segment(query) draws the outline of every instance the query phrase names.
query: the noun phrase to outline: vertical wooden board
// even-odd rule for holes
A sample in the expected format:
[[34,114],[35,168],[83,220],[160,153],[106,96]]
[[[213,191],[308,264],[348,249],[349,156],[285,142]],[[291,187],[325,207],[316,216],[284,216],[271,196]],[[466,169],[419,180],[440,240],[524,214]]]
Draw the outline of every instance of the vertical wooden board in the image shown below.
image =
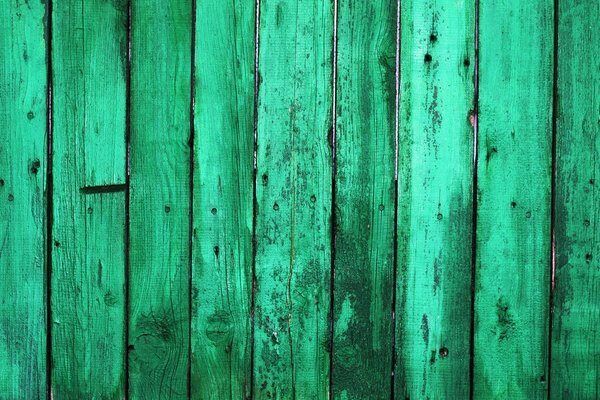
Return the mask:
[[190,133],[192,1],[163,1],[137,0],[132,2],[131,106],[130,169],[130,268],[129,385],[131,398],[158,398],[181,399],[188,397],[189,335],[189,272],[190,154],[189,142]]
[[[120,398],[124,395],[125,373],[125,193],[90,193],[87,187],[107,183],[112,184],[123,183],[125,156],[123,143],[125,136],[125,67],[127,58],[127,1],[60,2],[53,5],[52,67],[53,71],[53,199],[51,293],[52,359],[51,393],[55,398],[91,398],[95,397]],[[89,180],[92,175],[94,179],[104,176],[108,180]],[[98,149],[99,141],[106,144]]]
[[[125,376],[125,202],[124,193],[82,194],[73,186],[84,179],[81,165],[73,164],[74,154],[81,153],[83,149],[70,145],[76,141],[67,135],[60,122],[62,114],[60,108],[54,108],[55,123],[53,132],[54,144],[54,211],[51,289],[52,343],[52,364],[51,391],[53,399],[96,398],[119,399],[124,398]],[[75,178],[74,171],[80,171],[80,179]],[[55,91],[54,98],[59,97]]]
[[[82,30],[74,33],[72,45],[82,47],[83,59],[79,60],[83,82],[83,96],[82,101],[84,112],[84,150],[85,186],[125,184],[126,162],[125,133],[126,117],[126,93],[128,40],[128,6],[126,0],[105,0],[79,1],[72,0],[58,2],[55,8],[69,10],[69,22]],[[75,20],[79,8],[81,12],[81,20]]]
[[71,122],[79,135],[82,149],[78,156],[84,178],[81,186],[93,186],[125,184],[125,139],[127,59],[127,0],[108,1],[96,0],[84,2],[77,0],[59,1],[53,8],[53,37],[57,42],[55,48],[58,57],[53,67],[58,80],[58,90],[65,89],[67,98],[62,99],[66,107],[71,108],[71,116],[78,120]]
[[46,164],[45,159],[47,122],[46,103],[46,71],[45,20],[47,10],[44,1],[33,0],[27,3],[10,1],[0,7],[0,124],[0,234],[0,270],[3,276],[0,282],[0,319],[2,328],[0,332],[0,399],[43,398],[46,388],[45,276],[45,235],[46,221],[45,180]]
[[330,306],[332,150],[328,138],[332,129],[332,85],[333,3],[329,0],[287,0],[281,1],[261,0],[260,5],[259,39],[260,43],[259,66],[260,81],[257,122],[257,197],[255,274],[256,272],[254,358],[254,394],[256,398],[326,398],[329,387],[329,312]]
[[202,1],[196,5],[195,80],[194,192],[192,266],[192,313],[191,398],[245,399],[250,395],[252,265],[253,179],[254,125],[255,1],[236,2]]
[[553,2],[480,0],[479,36],[480,40],[479,83],[478,168],[474,337],[474,362],[473,391],[476,398],[536,399],[547,397],[549,290],[551,263],[550,209],[551,205],[553,61]]
[[598,2],[583,0],[567,0],[558,2],[558,57],[557,104],[558,108],[557,129],[555,232],[556,244],[556,257],[555,286],[553,298],[550,398],[598,398],[600,394],[600,339],[598,329],[600,322],[600,300],[599,296],[600,274],[598,266],[600,235],[596,230],[600,223],[597,208],[599,165],[597,158],[599,143],[598,113],[600,102],[598,98],[600,70],[599,58],[600,54],[598,36],[600,11]]
[[395,394],[399,398],[469,398],[469,356],[471,300],[473,157],[474,129],[469,119],[474,107],[475,21],[474,2],[452,1],[414,1],[401,2],[398,170],[398,268],[397,278]]
[[389,398],[391,391],[393,320],[395,204],[395,180],[396,52],[397,1],[354,2],[343,0],[338,3],[337,39],[336,204],[335,279],[334,283],[332,397],[360,399],[369,398]]

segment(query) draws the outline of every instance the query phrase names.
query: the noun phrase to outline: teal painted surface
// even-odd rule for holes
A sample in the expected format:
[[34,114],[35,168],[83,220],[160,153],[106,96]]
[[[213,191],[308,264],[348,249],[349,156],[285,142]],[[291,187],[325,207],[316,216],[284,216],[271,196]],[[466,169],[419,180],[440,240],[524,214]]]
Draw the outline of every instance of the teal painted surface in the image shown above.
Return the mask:
[[423,1],[402,1],[401,26],[399,109],[398,175],[398,262],[396,317],[396,369],[395,388],[397,396],[409,398],[469,398],[472,241],[474,128],[470,120],[474,109],[475,33],[475,2]]
[[596,40],[598,3],[588,0],[535,3],[523,0],[353,2],[348,0],[174,1],[121,0],[61,1],[9,0],[0,12],[0,358],[0,398],[184,398],[328,399],[397,398],[597,398],[599,366],[596,214],[598,117]]
[[546,2],[533,3],[525,0],[514,0],[509,3],[493,0],[481,0],[480,5],[479,116],[478,159],[476,269],[475,282],[474,350],[473,392],[476,398],[538,399],[547,397],[551,260],[551,207],[553,76],[553,4]]
[[600,106],[597,94],[600,90],[598,77],[600,72],[598,39],[596,33],[599,27],[600,4],[590,1],[560,1],[558,11],[558,43],[570,43],[570,46],[559,46],[558,56],[557,97],[556,187],[555,220],[556,259],[553,304],[550,385],[550,398],[598,398],[600,394],[600,345],[596,332],[600,319],[600,306],[598,286],[600,282],[600,271],[597,267],[600,247],[598,201],[599,166],[597,158],[600,138],[597,114]]
[[[196,12],[196,54],[194,123],[195,127],[194,154],[194,185],[192,261],[192,305],[191,398],[203,399],[208,392],[215,398],[245,398],[250,395],[251,385],[252,238],[253,208],[254,103],[254,54],[255,2],[251,0],[223,4],[219,1],[198,2]],[[207,20],[204,15],[215,16]]]
[[395,165],[396,53],[396,1],[359,2],[345,1],[338,2],[337,48],[336,165],[336,224],[334,302],[332,398],[384,398],[390,391],[391,381],[389,377],[392,361],[393,323],[392,319],[394,262]]
[[125,313],[125,193],[115,193],[90,194],[81,189],[91,186],[124,183],[125,165],[125,69],[127,53],[126,27],[127,17],[126,1],[108,3],[56,2],[52,9],[52,188],[52,226],[50,291],[52,360],[51,367],[51,393],[54,398],[121,398],[125,390]]
[[11,1],[0,8],[0,110],[0,213],[0,326],[0,399],[44,397],[46,389],[46,309],[45,280],[46,199],[45,195],[47,163],[45,158],[47,133],[46,78],[47,74],[44,17],[47,11],[44,1],[32,1],[28,3]]
[[332,149],[327,135],[332,128],[333,68],[332,60],[334,4],[329,0],[287,1],[279,2],[266,0],[261,2],[259,29],[261,41],[258,64],[259,88],[257,109],[256,242],[255,274],[256,278],[254,321],[254,373],[253,392],[256,398],[326,398],[329,388],[330,362],[329,351],[331,249]]

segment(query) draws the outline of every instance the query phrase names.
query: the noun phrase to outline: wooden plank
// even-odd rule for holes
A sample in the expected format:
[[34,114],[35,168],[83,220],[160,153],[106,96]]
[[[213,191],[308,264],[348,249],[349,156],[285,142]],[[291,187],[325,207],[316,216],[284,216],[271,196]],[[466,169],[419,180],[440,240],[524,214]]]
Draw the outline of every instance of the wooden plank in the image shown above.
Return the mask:
[[558,2],[558,70],[557,91],[558,107],[557,130],[555,231],[556,243],[556,267],[552,325],[550,398],[598,398],[600,394],[600,339],[598,329],[600,322],[600,303],[599,298],[600,272],[597,267],[598,263],[600,236],[596,229],[600,224],[598,209],[599,165],[597,158],[600,137],[598,124],[600,61],[599,40],[596,34],[600,28],[600,9],[598,3],[584,0],[567,0]]
[[189,142],[190,136],[192,0],[174,2],[141,0],[132,2],[131,117],[130,162],[130,267],[129,385],[131,398],[163,398],[176,399],[188,397],[189,338],[189,272],[190,154]]
[[252,282],[252,254],[254,131],[255,5],[254,0],[224,3],[215,0],[199,2],[196,6],[195,86],[194,193],[192,265],[192,314],[191,397],[195,398],[238,399],[249,398],[251,381],[251,318]]
[[469,398],[469,370],[472,248],[473,128],[469,118],[474,109],[475,21],[474,1],[402,1],[400,14],[401,38],[399,103],[398,179],[398,234],[395,393],[398,398]]
[[46,107],[46,73],[45,17],[47,10],[44,1],[32,0],[27,3],[10,1],[0,7],[0,133],[3,142],[0,148],[0,270],[2,274],[0,281],[0,311],[2,328],[0,334],[0,398],[6,399],[21,398],[42,398],[46,392],[45,254],[46,208],[45,193],[47,112]]
[[259,68],[260,80],[257,123],[257,149],[256,272],[254,358],[254,394],[256,398],[326,398],[329,387],[329,328],[331,252],[332,152],[328,139],[332,126],[332,83],[333,3],[329,0],[288,0],[280,1],[262,0],[260,4],[259,38],[260,42]]
[[[84,128],[85,142],[83,155],[85,172],[85,186],[125,184],[126,162],[125,135],[126,115],[126,94],[127,67],[126,58],[128,51],[127,33],[128,29],[128,8],[126,0],[101,1],[82,1],[70,0],[68,7],[71,19],[77,18],[77,10],[81,9],[80,32],[74,32],[75,37],[82,49],[84,58],[78,63],[83,70],[83,106],[85,115]],[[63,0],[56,8],[63,9],[65,3]]]
[[[125,196],[123,191],[116,193],[90,193],[85,188],[91,185],[123,183],[125,171],[125,75],[127,55],[127,1],[81,3],[77,1],[57,2],[53,8],[52,52],[53,72],[53,196],[51,302],[52,334],[52,397],[57,398],[92,398],[97,397],[120,398],[124,396],[125,382]],[[106,138],[106,146],[98,147]]]
[[355,2],[343,0],[338,3],[337,44],[336,197],[336,247],[335,258],[332,398],[389,398],[391,391],[393,324],[395,201],[396,50],[397,1]]
[[536,399],[547,397],[549,289],[551,265],[551,239],[550,230],[552,142],[553,52],[553,2],[481,0],[479,25],[480,49],[478,151],[478,178],[474,337],[474,398]]
[[[83,150],[69,145],[73,140],[63,133],[59,108],[55,108],[54,149],[55,173],[53,241],[51,290],[52,340],[52,394],[55,399],[78,398],[120,398],[124,397],[125,377],[125,240],[125,193],[80,194],[75,187],[77,182],[81,183],[83,176],[77,179],[72,172],[78,171],[83,175],[82,166],[65,161]],[[57,167],[60,162],[65,167]]]

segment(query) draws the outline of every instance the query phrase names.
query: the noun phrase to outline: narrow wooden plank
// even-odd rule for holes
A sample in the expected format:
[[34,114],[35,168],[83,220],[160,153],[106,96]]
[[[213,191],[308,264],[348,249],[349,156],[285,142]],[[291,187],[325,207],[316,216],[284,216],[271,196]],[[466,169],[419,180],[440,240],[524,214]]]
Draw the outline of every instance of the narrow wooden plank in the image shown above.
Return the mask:
[[260,5],[259,39],[260,43],[259,70],[260,80],[257,123],[257,198],[255,271],[256,275],[255,312],[254,394],[256,398],[327,398],[329,386],[329,328],[331,252],[332,152],[328,137],[332,129],[332,81],[333,3],[329,0],[287,0],[281,1],[261,0]]
[[71,0],[66,2],[62,1],[55,7],[62,9],[67,5],[72,23],[76,22],[78,8],[82,11],[78,24],[81,31],[73,33],[83,52],[83,59],[79,61],[83,76],[83,107],[85,111],[84,132],[85,143],[84,148],[85,186],[94,186],[120,184],[125,184],[126,162],[125,136],[126,112],[126,92],[127,68],[126,57],[128,50],[127,36],[128,8],[126,0],[99,1],[81,1]]
[[480,0],[479,36],[480,40],[480,104],[478,148],[477,248],[476,261],[474,340],[474,397],[481,398],[537,399],[547,397],[549,290],[551,263],[550,210],[551,206],[553,59],[553,2]]
[[389,398],[391,391],[393,324],[395,197],[396,48],[397,0],[381,0],[373,2],[356,2],[341,0],[338,5],[337,43],[336,198],[336,238],[334,296],[334,323],[332,389],[332,398]]
[[189,335],[189,272],[190,150],[189,146],[190,132],[192,1],[160,1],[141,0],[132,2],[131,114],[130,164],[130,270],[129,385],[131,398],[157,398],[182,399],[188,397]]
[[[51,299],[52,335],[52,380],[51,393],[54,398],[120,398],[124,396],[125,377],[125,193],[86,194],[81,189],[91,185],[120,182],[125,173],[124,124],[126,90],[124,86],[127,51],[127,1],[97,2],[64,1],[54,4],[52,17],[53,105],[53,202]],[[106,138],[106,146],[98,147]]]
[[[125,373],[125,223],[125,193],[79,194],[75,186],[83,180],[83,166],[70,163],[74,154],[81,153],[82,149],[68,144],[76,141],[64,134],[60,108],[55,108],[54,151],[54,212],[51,292],[52,324],[52,372],[51,391],[54,399],[101,398],[119,399],[124,397]],[[80,173],[79,179],[75,177],[74,170]]]
[[555,227],[556,247],[556,258],[555,289],[553,299],[550,398],[556,399],[571,398],[598,398],[600,394],[600,338],[598,328],[600,324],[600,273],[598,266],[600,235],[596,228],[600,225],[598,209],[599,165],[597,158],[600,136],[598,127],[600,60],[600,41],[597,36],[600,26],[600,8],[598,2],[583,0],[566,0],[558,2],[558,70],[557,91],[558,107],[557,130]]
[[474,27],[475,21],[474,2],[414,0],[401,2],[401,32],[398,164],[398,273],[397,277],[395,394],[399,398],[469,398],[469,371],[472,247],[473,127],[469,119],[474,107]]
[[192,315],[191,398],[242,399],[250,396],[251,369],[252,236],[253,206],[254,98],[255,0],[224,3],[214,0],[198,2],[196,10],[195,77],[194,194],[192,268]]
[[46,164],[45,159],[47,122],[46,101],[46,71],[45,18],[47,9],[44,1],[32,0],[27,3],[10,1],[0,7],[0,114],[0,135],[2,142],[0,149],[0,270],[3,276],[0,282],[0,311],[2,328],[0,332],[0,398],[7,399],[26,398],[35,399],[44,397],[46,389],[45,266],[45,237],[46,221],[45,180]]

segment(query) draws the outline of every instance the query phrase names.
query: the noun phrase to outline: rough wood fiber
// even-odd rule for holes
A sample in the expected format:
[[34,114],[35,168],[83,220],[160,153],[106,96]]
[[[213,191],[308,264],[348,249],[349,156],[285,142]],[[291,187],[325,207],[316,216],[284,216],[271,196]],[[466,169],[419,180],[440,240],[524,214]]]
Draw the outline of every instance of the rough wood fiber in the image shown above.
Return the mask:
[[393,295],[395,186],[396,44],[397,0],[381,0],[370,2],[357,2],[343,0],[338,3],[337,55],[336,210],[336,239],[334,297],[334,339],[333,344],[332,397],[338,399],[389,398],[391,392],[392,344],[393,325],[392,314]]
[[600,9],[597,1],[579,0],[560,0],[558,12],[558,96],[555,227],[556,247],[556,265],[552,335],[550,394],[551,399],[591,399],[600,397],[600,343],[598,329],[600,322],[600,272],[598,268],[600,233],[596,232],[600,224],[598,206],[600,172],[597,157],[599,147],[600,131],[598,127],[600,58],[598,33],[600,29]]
[[474,398],[515,399],[538,399],[547,397],[548,333],[551,238],[550,231],[553,61],[553,2],[480,0],[479,36],[480,40],[480,103],[478,153],[478,203],[474,338]]
[[257,130],[258,137],[257,172],[256,270],[257,287],[255,296],[254,393],[256,398],[298,398],[306,399],[327,398],[329,383],[329,332],[331,241],[331,186],[332,152],[328,137],[332,129],[332,85],[333,3],[329,0],[261,0],[260,5],[260,42],[259,71],[260,79]]
[[45,182],[46,164],[45,160],[46,126],[46,50],[44,41],[46,9],[44,1],[32,0],[27,3],[10,1],[0,7],[0,160],[0,270],[2,274],[0,287],[0,398],[7,399],[27,398],[36,399],[45,396],[46,379],[45,278]]
[[189,272],[190,150],[189,145],[190,131],[192,0],[164,1],[137,0],[132,2],[131,117],[130,162],[130,300],[129,356],[130,398],[160,398],[179,399],[188,398],[189,326]]
[[474,2],[452,1],[415,1],[401,2],[401,49],[399,106],[398,193],[398,268],[397,282],[395,391],[397,398],[469,398],[469,359],[472,249],[473,127],[469,119],[474,107]]
[[120,398],[124,396],[125,374],[125,193],[84,194],[80,188],[91,185],[124,183],[125,165],[125,91],[127,46],[127,1],[99,2],[62,1],[54,3],[52,48],[53,73],[53,199],[51,300],[52,332],[52,394],[55,399],[78,398]]
[[191,397],[195,399],[211,398],[220,399],[244,399],[250,395],[252,264],[253,182],[254,124],[255,0],[246,0],[237,2],[203,1],[196,3],[196,36],[194,174],[194,217],[193,224]]

